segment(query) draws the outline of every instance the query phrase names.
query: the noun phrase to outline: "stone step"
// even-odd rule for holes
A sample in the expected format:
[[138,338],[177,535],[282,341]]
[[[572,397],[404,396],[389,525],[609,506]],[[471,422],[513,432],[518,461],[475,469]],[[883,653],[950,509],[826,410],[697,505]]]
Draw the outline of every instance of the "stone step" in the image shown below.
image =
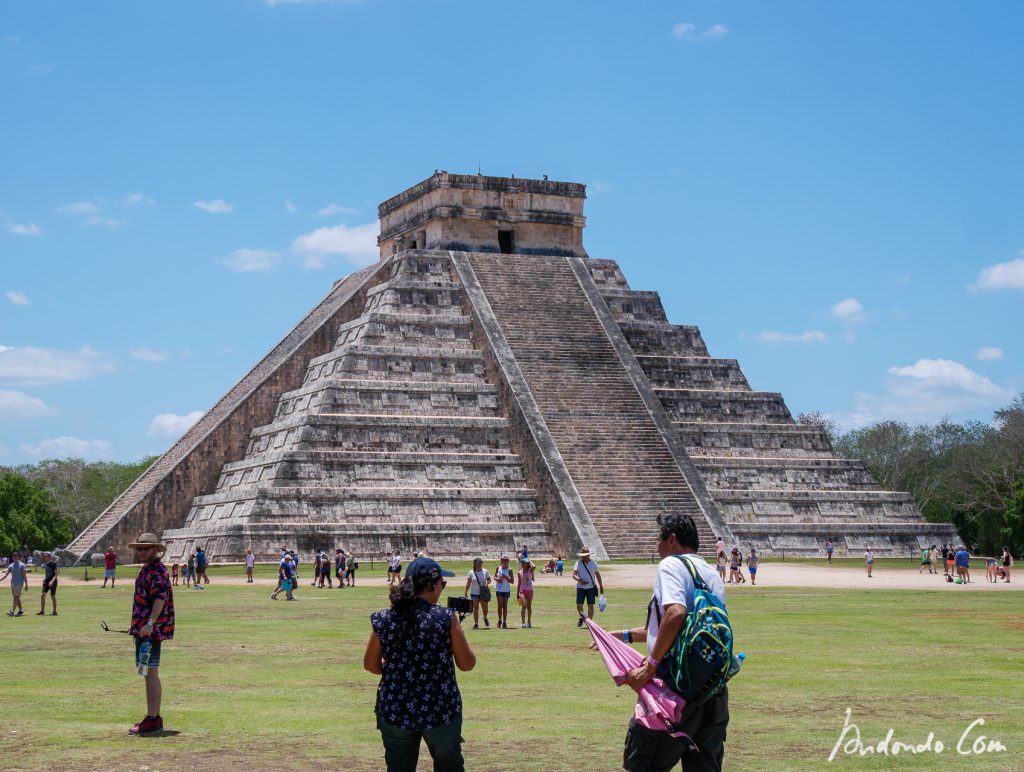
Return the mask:
[[508,451],[508,424],[504,418],[440,416],[410,416],[341,414],[309,414],[296,418],[292,418],[252,430],[246,455],[251,456],[273,451],[294,450],[415,451],[420,450],[474,452]]
[[276,560],[278,544],[284,543],[296,549],[301,559],[299,571],[301,577],[309,576],[312,557],[316,550],[342,546],[358,558],[362,572],[369,569],[369,556],[380,558],[398,547],[404,557],[421,550],[438,559],[464,560],[467,555],[481,555],[489,560],[525,544],[536,554],[546,553],[550,548],[550,537],[543,523],[537,521],[491,522],[465,518],[427,523],[381,523],[296,520],[238,524],[222,521],[199,528],[187,527],[165,531],[164,538],[170,542],[165,560],[181,562],[197,544],[203,544],[211,555],[244,554],[247,545],[258,545],[258,560]]
[[347,344],[329,353],[312,359],[306,374],[304,386],[332,377],[375,379],[383,378],[416,381],[484,382],[484,370],[482,353],[476,350],[447,347],[425,347],[379,346],[359,344]]
[[520,458],[513,454],[414,453],[349,452],[328,451],[291,451],[225,465],[216,489],[217,493],[263,485],[317,487],[322,486],[385,487],[392,486],[512,488],[525,488],[524,475]]
[[675,421],[686,422],[760,422],[783,423],[792,421],[792,417],[780,393],[743,390],[717,390],[673,389],[656,392],[669,417]]
[[627,281],[618,264],[613,260],[590,258],[587,263],[590,273],[599,288],[629,289]]
[[694,459],[710,490],[721,488],[732,489],[771,489],[790,490],[811,488],[821,490],[878,490],[879,486],[862,462],[844,459],[766,458],[727,458],[716,456]]
[[456,348],[472,348],[470,317],[463,315],[444,316],[378,311],[366,314],[339,326],[337,346],[358,342],[380,345],[385,344],[411,346],[421,345],[430,346],[444,346]]
[[796,423],[705,422],[672,422],[691,455],[709,454],[719,456],[731,453],[746,456],[767,453],[782,455],[818,455],[833,457],[831,444],[827,436],[820,428]]
[[700,389],[701,390],[750,391],[750,387],[736,360],[730,359],[715,359],[707,357],[644,354],[638,354],[637,359],[656,392],[660,395],[664,392],[669,395],[676,390]]
[[488,384],[433,381],[411,382],[392,380],[365,380],[334,377],[315,381],[281,396],[275,420],[283,419],[295,414],[324,412],[337,413],[345,412],[383,414],[438,414],[472,416],[495,416],[497,409],[497,392],[495,386]]
[[683,357],[708,358],[709,354],[705,343],[698,327],[690,325],[675,325],[662,322],[649,322],[617,320],[624,336],[636,355],[667,355]]
[[379,311],[390,311],[426,315],[449,316],[461,316],[464,303],[464,294],[460,284],[449,281],[438,281],[427,284],[406,280],[391,280],[368,291],[364,313]]
[[600,288],[600,292],[614,318],[617,322],[628,321],[640,321],[668,323],[667,318],[658,293],[651,291],[624,289],[609,287]]
[[909,494],[885,491],[820,491],[714,490],[713,496],[729,522],[824,522],[831,521],[864,523],[898,521],[921,521],[920,513]]

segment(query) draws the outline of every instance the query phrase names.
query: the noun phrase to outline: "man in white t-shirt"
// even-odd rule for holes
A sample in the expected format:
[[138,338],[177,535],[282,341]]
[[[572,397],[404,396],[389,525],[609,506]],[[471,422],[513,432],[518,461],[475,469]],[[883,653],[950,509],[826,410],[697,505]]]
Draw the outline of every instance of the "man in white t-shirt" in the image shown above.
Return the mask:
[[579,628],[583,626],[583,604],[585,600],[588,607],[588,617],[593,620],[595,603],[599,594],[603,594],[603,584],[600,572],[596,563],[591,558],[591,552],[586,546],[578,553],[579,559],[574,566],[573,577],[577,581],[576,590],[576,605],[579,616],[577,624]]
[[[725,606],[725,587],[717,571],[698,555],[699,539],[696,525],[691,516],[674,513],[657,517],[660,530],[657,553],[661,556],[645,627],[622,631],[622,637],[626,642],[647,641],[649,655],[647,663],[629,673],[625,682],[638,691],[655,676],[660,661],[668,652],[685,623],[686,615],[693,604],[694,582],[679,555],[691,563],[705,585]],[[663,732],[650,730],[630,720],[625,742],[623,768],[631,772],[656,769],[670,770],[681,761],[684,771],[719,772],[722,767],[726,731],[729,720],[727,687],[721,694],[700,705],[688,705],[682,713],[680,728],[692,741]]]

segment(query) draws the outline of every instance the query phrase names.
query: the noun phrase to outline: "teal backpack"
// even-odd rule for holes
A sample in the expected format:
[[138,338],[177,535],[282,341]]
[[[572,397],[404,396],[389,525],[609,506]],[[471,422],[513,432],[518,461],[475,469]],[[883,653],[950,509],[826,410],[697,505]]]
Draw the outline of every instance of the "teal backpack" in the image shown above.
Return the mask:
[[[736,672],[733,655],[733,630],[725,607],[703,581],[691,561],[680,555],[674,555],[685,564],[694,584],[693,606],[688,612],[684,624],[672,646],[659,665],[657,675],[673,690],[685,698],[688,703],[701,704],[720,694],[731,676]],[[660,625],[661,615],[659,604],[653,599],[651,600]]]

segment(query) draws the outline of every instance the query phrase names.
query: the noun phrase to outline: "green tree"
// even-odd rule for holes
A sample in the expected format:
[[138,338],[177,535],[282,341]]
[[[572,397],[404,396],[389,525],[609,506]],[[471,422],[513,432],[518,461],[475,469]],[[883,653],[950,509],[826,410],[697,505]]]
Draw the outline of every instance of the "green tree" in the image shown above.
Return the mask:
[[59,513],[52,497],[45,488],[14,472],[8,471],[0,473],[0,553],[7,554],[25,544],[30,549],[47,549],[68,543],[72,537],[72,529],[68,520]]

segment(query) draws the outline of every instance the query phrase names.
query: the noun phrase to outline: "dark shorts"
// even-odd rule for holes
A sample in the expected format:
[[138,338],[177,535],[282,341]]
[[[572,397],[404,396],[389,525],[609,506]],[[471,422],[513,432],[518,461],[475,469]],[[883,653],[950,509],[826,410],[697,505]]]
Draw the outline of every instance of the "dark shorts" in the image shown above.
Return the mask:
[[[161,641],[152,640],[152,647],[148,666],[152,669],[158,668],[160,663],[161,647]],[[139,656],[140,647],[144,639],[137,636],[135,638],[135,663],[137,668],[140,665]]]
[[581,604],[585,602],[591,605],[595,604],[597,595],[597,587],[592,587],[588,589],[577,588],[576,595],[576,603]]
[[422,739],[426,744],[433,761],[432,769],[444,772],[464,772],[465,764],[462,752],[463,739],[461,735],[462,721],[461,717],[452,723],[426,730],[408,730],[388,724],[378,719],[377,724],[383,741],[387,769],[399,772],[413,772],[417,769]]
[[510,598],[511,594],[511,591],[497,591],[496,589],[495,594],[498,598]]
[[57,589],[59,579],[55,578],[51,580],[44,580],[42,587],[42,595],[49,593],[55,594]]

